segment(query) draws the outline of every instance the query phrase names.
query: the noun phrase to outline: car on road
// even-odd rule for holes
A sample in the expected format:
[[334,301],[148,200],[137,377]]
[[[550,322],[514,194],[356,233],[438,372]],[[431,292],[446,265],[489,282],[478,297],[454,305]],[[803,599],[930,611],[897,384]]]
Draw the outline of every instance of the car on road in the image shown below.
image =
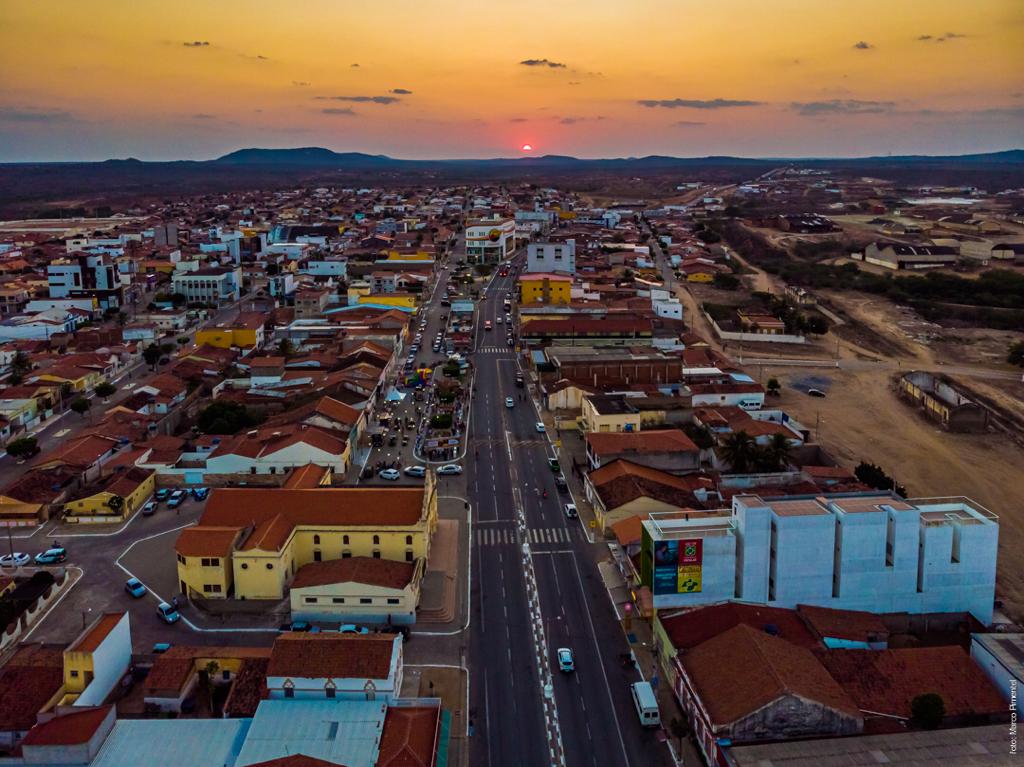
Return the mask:
[[492,325],[491,321],[485,321],[484,326],[484,330],[487,331],[491,331],[492,329]]
[[507,342],[507,346],[511,347],[514,346],[515,341],[512,337],[508,337]]
[[426,467],[418,465],[412,465],[414,466],[409,466],[404,469],[404,473],[409,476],[422,478],[426,476]]
[[393,481],[399,479],[401,475],[399,471],[393,468],[389,468],[381,471],[378,476],[382,479],[387,480]]
[[142,508],[142,512],[143,516],[152,516],[156,511],[158,507],[158,503],[154,500],[150,500]]
[[564,506],[564,513],[567,518],[577,518],[578,514],[577,507],[572,503],[565,503]]
[[132,577],[126,581],[124,588],[126,592],[135,598],[140,598],[147,593],[146,587],[136,578]]
[[156,501],[165,501],[170,495],[171,491],[167,488],[161,488],[156,491],[154,496]]
[[813,397],[822,398],[826,398],[826,393],[820,389],[814,388],[810,388],[806,391],[808,395]]
[[541,433],[545,433],[546,429],[545,425],[541,422],[536,422],[535,427],[536,432]]
[[515,377],[515,386],[518,388],[522,388],[524,385],[524,379],[522,373],[517,373]]
[[503,324],[503,319],[500,315],[496,317],[496,324],[500,325]]
[[21,552],[13,552],[13,553],[1,556],[0,557],[0,567],[20,567],[30,563],[31,559],[28,554]]
[[570,648],[558,648],[556,652],[559,668],[560,671],[568,673],[575,671],[574,659],[572,651]]
[[169,508],[175,508],[179,506],[183,503],[187,496],[186,492],[183,490],[175,490],[171,495],[167,502]]
[[548,458],[548,465],[552,472],[558,473],[560,470],[560,461],[556,458]]
[[564,494],[569,492],[569,488],[566,480],[564,475],[559,474],[555,479],[556,487],[559,493],[563,493]]
[[355,624],[342,624],[339,628],[339,633],[346,634],[357,634],[366,635],[370,633],[369,628]]
[[513,408],[515,403],[514,399],[511,397],[506,397],[505,402],[505,406],[508,408]]
[[463,470],[461,466],[457,464],[449,464],[440,466],[437,470],[437,474],[442,475],[460,475]]
[[157,614],[165,623],[172,624],[176,622],[180,619],[180,615],[175,607],[171,604],[165,602],[161,602],[156,609]]
[[37,565],[55,564],[62,562],[66,559],[67,553],[63,547],[53,547],[35,556],[34,560]]
[[201,501],[206,499],[209,494],[209,488],[203,487],[197,487],[192,490],[192,495],[197,501]]

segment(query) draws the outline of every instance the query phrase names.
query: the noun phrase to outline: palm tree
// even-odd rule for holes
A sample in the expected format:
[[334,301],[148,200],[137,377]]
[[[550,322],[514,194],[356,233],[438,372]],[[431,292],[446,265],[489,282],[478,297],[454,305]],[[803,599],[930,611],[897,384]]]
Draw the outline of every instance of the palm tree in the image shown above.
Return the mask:
[[763,458],[765,466],[768,470],[784,470],[788,465],[792,446],[789,438],[786,434],[780,433],[774,433],[767,445],[763,448]]
[[758,454],[758,447],[754,438],[744,431],[740,431],[728,435],[722,441],[720,447],[721,455],[730,466],[733,471],[740,473],[747,472],[757,460]]

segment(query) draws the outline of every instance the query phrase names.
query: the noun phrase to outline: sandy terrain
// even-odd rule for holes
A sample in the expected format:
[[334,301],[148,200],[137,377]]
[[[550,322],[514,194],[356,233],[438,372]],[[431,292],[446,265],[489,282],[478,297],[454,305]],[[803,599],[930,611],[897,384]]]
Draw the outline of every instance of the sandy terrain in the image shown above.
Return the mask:
[[[765,367],[764,378],[776,376],[783,384],[783,396],[773,401],[812,429],[820,415],[820,441],[841,464],[852,468],[863,459],[877,464],[906,487],[911,497],[966,495],[999,515],[1001,522],[997,593],[1010,617],[1024,621],[1024,496],[1024,451],[1003,435],[959,435],[945,432],[897,398],[888,375],[880,372],[851,372]],[[829,376],[833,380],[826,399],[813,399],[791,388],[791,381],[810,374]],[[1009,398],[1022,396],[1019,384],[1002,396]]]

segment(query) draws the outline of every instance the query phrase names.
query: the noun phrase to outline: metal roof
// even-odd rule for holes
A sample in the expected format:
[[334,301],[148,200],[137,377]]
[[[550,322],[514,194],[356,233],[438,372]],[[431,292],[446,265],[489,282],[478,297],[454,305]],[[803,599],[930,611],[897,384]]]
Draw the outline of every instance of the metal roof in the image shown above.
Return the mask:
[[250,719],[213,719],[141,720],[121,719],[116,722],[91,767],[179,767],[186,764],[192,767],[220,767],[233,764],[248,730]]

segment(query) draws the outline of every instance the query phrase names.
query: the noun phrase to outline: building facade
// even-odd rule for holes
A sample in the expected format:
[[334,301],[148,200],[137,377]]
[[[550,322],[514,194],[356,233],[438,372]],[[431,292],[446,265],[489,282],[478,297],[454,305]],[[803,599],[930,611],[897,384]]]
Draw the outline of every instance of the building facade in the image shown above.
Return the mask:
[[575,253],[575,240],[571,239],[564,242],[554,242],[532,243],[528,244],[527,273],[539,272],[543,273],[556,272],[575,274],[576,270]]

